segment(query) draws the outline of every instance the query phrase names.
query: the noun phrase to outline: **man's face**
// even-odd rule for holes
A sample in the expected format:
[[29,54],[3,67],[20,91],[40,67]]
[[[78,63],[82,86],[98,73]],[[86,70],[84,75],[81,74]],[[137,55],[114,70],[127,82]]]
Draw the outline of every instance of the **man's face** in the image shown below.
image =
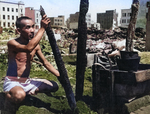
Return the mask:
[[21,21],[24,26],[20,29],[20,35],[26,39],[31,40],[34,36],[35,28],[34,24],[35,25],[32,20],[26,19],[25,19]]

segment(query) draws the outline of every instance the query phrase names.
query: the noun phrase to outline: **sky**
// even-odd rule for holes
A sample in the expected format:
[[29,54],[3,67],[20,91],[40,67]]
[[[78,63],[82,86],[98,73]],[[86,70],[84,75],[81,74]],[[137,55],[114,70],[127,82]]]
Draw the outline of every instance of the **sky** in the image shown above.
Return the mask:
[[[40,5],[42,5],[48,17],[58,17],[58,15],[64,15],[65,17],[65,21],[68,17],[69,19],[70,14],[75,14],[73,13],[79,12],[80,0],[33,0],[35,1],[31,0],[3,0],[6,1],[10,1],[14,2],[23,1],[25,5],[25,7],[33,7],[35,9],[39,9],[40,7]],[[115,8],[119,16],[118,17],[118,22],[120,21],[121,11],[121,9],[127,9],[131,8],[132,0],[89,0],[89,4],[88,13],[92,14],[91,15],[91,20],[95,22],[97,21],[96,16],[97,18],[97,13],[105,13],[106,10],[115,10]]]

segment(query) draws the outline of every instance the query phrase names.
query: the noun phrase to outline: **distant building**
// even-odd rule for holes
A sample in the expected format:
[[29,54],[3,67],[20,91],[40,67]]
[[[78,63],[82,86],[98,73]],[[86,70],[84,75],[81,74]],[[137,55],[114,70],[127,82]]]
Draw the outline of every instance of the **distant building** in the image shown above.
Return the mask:
[[100,23],[92,23],[91,26],[93,28],[97,28],[95,29],[100,30]]
[[116,13],[116,10],[107,10],[106,13],[97,13],[97,23],[100,23],[101,27],[101,29],[112,29],[118,26],[118,22],[117,17],[118,19],[118,13]]
[[[148,8],[146,6],[147,1],[150,1],[148,0],[140,0],[139,3],[140,7],[139,5],[139,9],[136,23],[136,27],[138,27],[145,28],[146,22],[146,13],[148,12]],[[131,12],[131,8],[129,9],[121,9],[121,17],[120,22],[121,26],[126,27],[129,25],[130,21]]]
[[70,19],[69,17],[66,21],[66,24],[67,28],[70,28]]
[[35,24],[35,28],[38,29],[40,28],[40,23],[41,19],[40,10],[36,10],[32,7],[26,7],[25,10],[25,16],[27,16],[31,18],[32,18],[32,19]]
[[25,15],[25,10],[24,3],[20,1],[18,3],[12,2],[0,1],[0,26],[6,28],[10,28],[8,27],[14,26],[17,19],[17,18]]
[[66,17],[62,16],[57,16],[59,17],[50,17],[51,22],[51,26],[54,28],[56,28],[63,27],[61,28],[65,27],[64,21],[65,19],[64,18]]
[[[78,27],[78,26],[79,12],[74,13],[76,14],[70,14],[70,18],[68,19],[66,23],[67,23],[67,27],[69,27],[71,29],[77,29]],[[87,13],[85,18],[86,18],[87,27],[91,27],[91,14],[89,13]]]
[[120,22],[121,26],[126,27],[129,25],[130,21],[131,9],[121,9],[121,17]]
[[91,14],[89,13],[86,14],[86,19],[87,27],[91,27]]
[[78,27],[78,22],[79,16],[79,12],[74,13],[76,14],[70,14],[70,20],[69,25],[70,29],[77,29]]

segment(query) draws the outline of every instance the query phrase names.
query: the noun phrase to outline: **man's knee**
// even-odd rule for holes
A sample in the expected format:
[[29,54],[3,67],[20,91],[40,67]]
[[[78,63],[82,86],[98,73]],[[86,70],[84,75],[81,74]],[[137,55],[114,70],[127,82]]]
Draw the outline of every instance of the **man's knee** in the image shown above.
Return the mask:
[[25,92],[21,90],[20,92],[20,90],[16,92],[14,96],[16,100],[17,103],[18,101],[18,103],[24,100],[24,99],[26,95],[26,93]]
[[16,88],[11,90],[10,91],[10,92],[6,94],[7,98],[11,99],[13,101],[11,102],[19,103],[24,100],[24,99],[26,95],[26,94],[23,89],[17,88],[19,89]]

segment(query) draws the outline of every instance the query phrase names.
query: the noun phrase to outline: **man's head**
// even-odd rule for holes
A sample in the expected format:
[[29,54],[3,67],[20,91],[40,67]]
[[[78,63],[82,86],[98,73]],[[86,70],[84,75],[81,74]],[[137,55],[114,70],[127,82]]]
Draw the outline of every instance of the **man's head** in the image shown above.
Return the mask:
[[35,30],[34,25],[35,25],[31,18],[27,17],[28,16],[24,16],[19,18],[18,18],[16,22],[17,31],[20,33],[21,37],[22,37],[29,40],[33,38],[34,36],[34,32]]
[[25,26],[23,22],[22,24],[22,20],[32,20],[32,19],[26,16],[21,16],[23,17],[18,18],[16,22],[16,28],[20,28],[20,29],[24,27]]

